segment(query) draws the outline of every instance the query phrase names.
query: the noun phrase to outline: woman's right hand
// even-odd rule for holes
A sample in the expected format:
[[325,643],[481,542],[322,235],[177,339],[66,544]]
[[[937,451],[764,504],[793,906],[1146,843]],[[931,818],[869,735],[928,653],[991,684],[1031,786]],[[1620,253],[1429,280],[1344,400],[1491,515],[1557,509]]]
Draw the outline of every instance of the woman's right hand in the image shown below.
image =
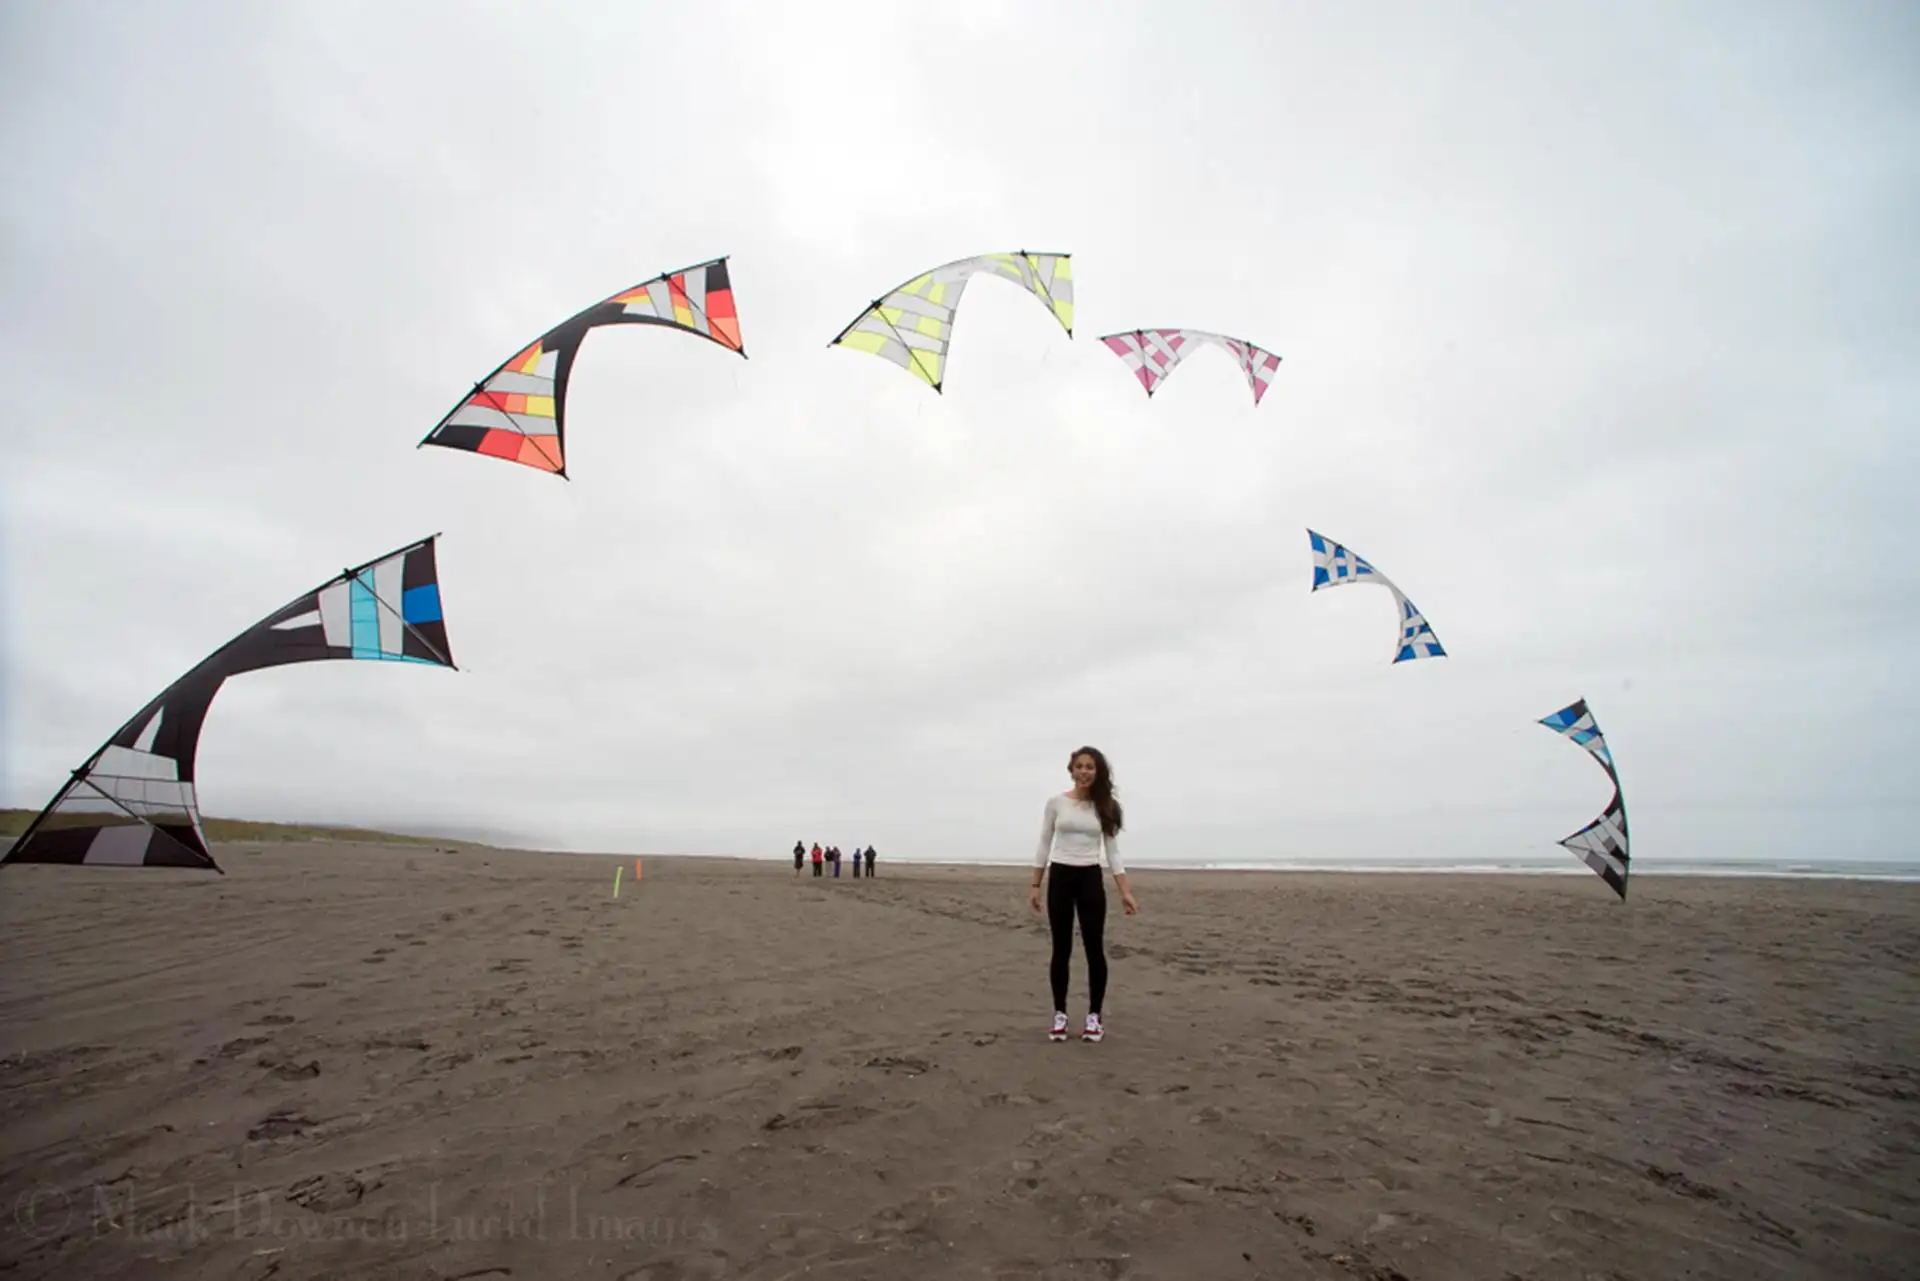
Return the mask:
[[1029,902],[1030,908],[1036,913],[1040,912],[1041,908],[1041,904],[1040,887],[1036,886],[1031,888]]

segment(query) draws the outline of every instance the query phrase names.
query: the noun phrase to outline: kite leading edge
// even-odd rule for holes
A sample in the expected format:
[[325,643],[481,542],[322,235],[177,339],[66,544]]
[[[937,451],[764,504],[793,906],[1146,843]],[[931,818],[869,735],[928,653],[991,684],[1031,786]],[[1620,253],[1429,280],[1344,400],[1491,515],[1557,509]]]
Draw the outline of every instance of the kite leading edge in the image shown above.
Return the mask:
[[1073,295],[1070,254],[1021,252],[986,254],[950,262],[916,276],[872,303],[829,343],[878,355],[900,366],[942,393],[946,356],[951,341],[953,320],[965,288],[972,275],[985,271],[1025,287],[1045,304],[1071,338],[1073,330]]
[[1558,842],[1577,855],[1625,901],[1630,863],[1628,826],[1619,777],[1610,752],[1590,710],[1582,698],[1538,722],[1585,748],[1606,771],[1614,786],[1613,797],[1603,813],[1590,824]]
[[197,744],[209,706],[227,678],[246,672],[296,663],[331,660],[399,661],[455,668],[442,613],[435,550],[436,534],[342,573],[273,612],[222,646],[162,691],[128,721],[79,768],[0,861],[8,863],[219,868],[211,856],[200,820],[195,784]]
[[654,277],[592,305],[545,333],[494,370],[419,442],[500,458],[566,478],[564,446],[565,399],[571,368],[585,335],[596,327],[627,324],[659,325],[693,333],[746,357],[731,288],[726,256]]
[[1398,605],[1400,626],[1393,663],[1423,658],[1446,656],[1446,652],[1421,613],[1392,582],[1356,553],[1308,529],[1314,560],[1314,576],[1311,591],[1363,582],[1377,583],[1391,591]]

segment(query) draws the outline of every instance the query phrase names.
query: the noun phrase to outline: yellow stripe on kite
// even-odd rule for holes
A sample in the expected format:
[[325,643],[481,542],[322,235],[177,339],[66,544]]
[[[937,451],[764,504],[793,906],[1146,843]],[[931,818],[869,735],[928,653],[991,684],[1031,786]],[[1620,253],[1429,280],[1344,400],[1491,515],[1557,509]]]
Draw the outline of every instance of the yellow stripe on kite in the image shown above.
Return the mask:
[[940,382],[942,360],[941,356],[935,353],[919,349],[909,348],[909,370],[930,385],[936,385]]
[[839,344],[855,350],[876,354],[882,353],[891,340],[888,335],[858,329],[848,331],[840,340]]

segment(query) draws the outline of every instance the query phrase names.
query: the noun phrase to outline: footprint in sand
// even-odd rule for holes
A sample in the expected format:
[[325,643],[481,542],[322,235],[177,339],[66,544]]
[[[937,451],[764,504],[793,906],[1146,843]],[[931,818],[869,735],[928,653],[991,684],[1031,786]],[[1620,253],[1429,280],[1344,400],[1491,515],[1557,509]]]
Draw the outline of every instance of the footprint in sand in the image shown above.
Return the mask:
[[429,1043],[418,1037],[401,1037],[375,1036],[364,1041],[363,1050],[370,1051],[389,1049],[404,1049],[424,1052],[430,1048]]
[[299,989],[321,989],[328,986],[327,981],[319,980],[309,980],[296,982],[292,986]]
[[297,1021],[294,1016],[282,1014],[266,1014],[253,1021],[256,1025],[281,1026],[293,1024]]
[[1022,1202],[1032,1199],[1041,1192],[1041,1164],[1035,1159],[1019,1158],[1012,1161],[1013,1176],[1005,1183],[1002,1195],[994,1200],[1009,1200]]
[[730,1256],[720,1251],[709,1252],[656,1261],[619,1274],[615,1281],[716,1281],[720,1278],[733,1275]]
[[247,1132],[248,1140],[265,1141],[300,1135],[315,1124],[304,1112],[294,1109],[275,1109]]
[[214,1053],[217,1058],[232,1058],[253,1047],[268,1044],[270,1037],[241,1037],[229,1041],[220,1046]]
[[[359,1203],[369,1188],[354,1175],[342,1173],[327,1173],[303,1178],[289,1186],[283,1198],[287,1201],[318,1213],[336,1213],[350,1208]],[[381,1185],[376,1178],[374,1187]]]
[[304,1063],[295,1063],[270,1052],[261,1055],[255,1061],[256,1066],[267,1069],[273,1077],[285,1080],[302,1080],[315,1078],[322,1073],[317,1060],[309,1060]]

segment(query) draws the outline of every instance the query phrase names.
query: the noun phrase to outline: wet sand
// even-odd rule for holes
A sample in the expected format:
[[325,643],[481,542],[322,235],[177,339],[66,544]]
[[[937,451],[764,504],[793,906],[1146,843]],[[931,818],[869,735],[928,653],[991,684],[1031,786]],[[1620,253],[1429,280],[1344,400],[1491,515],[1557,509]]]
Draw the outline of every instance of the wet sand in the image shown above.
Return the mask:
[[[1023,870],[882,866],[879,880],[793,880],[790,865],[656,858],[612,899],[613,859],[320,844],[218,848],[228,874],[9,866],[0,873],[0,1278],[626,1278],[1334,1278],[1365,1281],[1892,1278],[1920,1276],[1920,886],[1641,877],[1623,906],[1595,879],[1136,872],[1140,917],[1109,916],[1112,979],[1104,1044],[1047,1044],[1046,931],[1026,907]],[[1071,1014],[1085,1013],[1085,971],[1076,952]]]

